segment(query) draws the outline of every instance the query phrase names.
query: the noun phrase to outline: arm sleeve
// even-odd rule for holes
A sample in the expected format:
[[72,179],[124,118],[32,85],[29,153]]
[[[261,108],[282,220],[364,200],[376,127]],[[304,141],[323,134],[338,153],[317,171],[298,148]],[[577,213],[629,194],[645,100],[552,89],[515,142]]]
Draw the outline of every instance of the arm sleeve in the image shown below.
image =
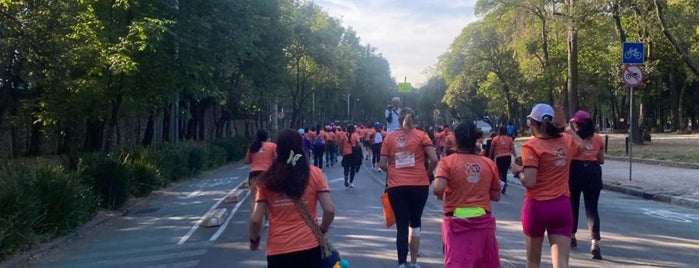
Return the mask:
[[421,143],[423,147],[432,146],[433,146],[432,140],[431,140],[427,134],[428,133],[423,132],[423,135],[421,135]]
[[439,160],[436,170],[436,173],[435,178],[443,178],[448,181],[449,181],[449,176],[450,170],[448,164],[445,162],[447,162],[447,158],[443,158],[440,162]]
[[386,137],[383,142],[382,146],[381,147],[380,155],[390,156],[391,152],[390,150],[392,146],[392,144],[391,140]]
[[536,152],[532,146],[528,144],[524,144],[522,147],[522,152],[521,150],[522,158],[522,163],[524,167],[531,167],[538,168],[538,164],[539,158]]

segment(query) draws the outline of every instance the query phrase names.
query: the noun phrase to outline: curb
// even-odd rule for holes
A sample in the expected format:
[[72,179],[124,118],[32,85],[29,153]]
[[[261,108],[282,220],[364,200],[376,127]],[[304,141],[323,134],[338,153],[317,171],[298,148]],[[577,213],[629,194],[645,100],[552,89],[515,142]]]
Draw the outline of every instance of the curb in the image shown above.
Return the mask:
[[[683,168],[690,169],[699,169],[699,164],[695,163],[683,162],[679,162],[660,160],[647,159],[633,158],[633,163],[639,163],[655,165],[671,167]],[[615,156],[605,155],[605,159],[617,161],[622,161],[629,162],[629,157]]]
[[603,184],[605,190],[613,191],[642,198],[648,200],[658,201],[691,208],[699,209],[699,200],[664,194],[659,194],[651,193],[629,187],[622,186],[608,183],[604,182]]
[[[647,192],[634,188],[603,182],[603,189],[606,190],[616,192],[633,196],[639,197],[643,199],[667,203],[690,208],[699,209],[699,200],[664,194],[658,194]],[[508,183],[516,185],[523,187],[520,182],[516,179],[508,175]]]

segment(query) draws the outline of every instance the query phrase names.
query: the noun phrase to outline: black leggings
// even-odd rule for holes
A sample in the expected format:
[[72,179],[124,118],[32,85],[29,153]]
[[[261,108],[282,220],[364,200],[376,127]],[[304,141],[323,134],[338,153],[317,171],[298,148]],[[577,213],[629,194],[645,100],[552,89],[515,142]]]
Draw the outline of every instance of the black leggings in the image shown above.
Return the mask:
[[344,174],[345,182],[348,183],[353,183],[355,176],[355,175],[358,170],[358,166],[357,168],[356,162],[362,160],[357,160],[354,154],[350,153],[351,154],[343,155],[342,164],[344,170]]
[[396,242],[399,264],[406,263],[409,245],[409,227],[416,228],[421,227],[421,218],[428,196],[429,186],[400,186],[387,189],[388,196],[395,215],[397,231]]
[[300,251],[282,254],[274,255],[267,255],[268,268],[281,268],[296,267],[321,268],[321,252],[320,247],[316,247],[311,249]]
[[325,148],[325,145],[317,146],[314,145],[312,150],[313,154],[314,161],[314,165],[322,169],[323,165],[323,156]]
[[600,240],[600,221],[598,209],[598,203],[601,191],[603,187],[601,176],[602,174],[600,165],[596,163],[588,161],[579,161],[575,160],[571,162],[569,182],[571,197],[570,199],[573,212],[573,223],[572,234],[574,235],[577,231],[579,215],[580,196],[583,194],[588,225],[591,235],[591,239]]
[[382,144],[383,143],[375,143],[371,145],[372,151],[372,165],[374,166],[380,162],[380,152]]
[[498,170],[500,180],[506,183],[507,181],[507,176],[508,170],[511,165],[512,160],[510,155],[506,156],[496,157],[496,163]]

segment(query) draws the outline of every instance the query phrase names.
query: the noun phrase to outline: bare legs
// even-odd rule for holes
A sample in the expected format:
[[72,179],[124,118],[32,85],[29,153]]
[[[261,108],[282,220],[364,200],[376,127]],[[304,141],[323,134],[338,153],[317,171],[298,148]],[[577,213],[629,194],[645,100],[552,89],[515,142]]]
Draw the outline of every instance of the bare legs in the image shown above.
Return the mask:
[[[554,268],[568,268],[570,249],[570,237],[559,235],[549,235],[549,241],[551,248],[552,263]],[[525,236],[527,247],[527,261],[526,268],[536,268],[540,267],[543,241],[543,237],[533,237]]]

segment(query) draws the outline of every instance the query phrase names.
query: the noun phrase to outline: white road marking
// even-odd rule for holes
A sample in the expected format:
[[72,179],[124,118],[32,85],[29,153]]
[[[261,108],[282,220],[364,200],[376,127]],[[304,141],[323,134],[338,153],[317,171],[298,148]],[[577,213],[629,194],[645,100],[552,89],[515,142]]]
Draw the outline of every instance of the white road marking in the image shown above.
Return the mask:
[[200,190],[196,190],[196,191],[190,193],[186,196],[181,196],[177,198],[181,199],[187,199],[192,198],[198,196],[202,193]]
[[330,180],[329,179],[328,183],[343,182],[344,182],[344,178],[338,178]]
[[655,217],[661,219],[677,222],[692,223],[692,220],[696,220],[699,221],[699,216],[690,214],[686,214],[674,212],[668,210],[660,209],[656,209],[642,208],[645,215]]
[[243,166],[236,168],[240,170],[243,169],[249,169],[249,165],[245,165]]
[[216,202],[207,212],[202,215],[196,223],[195,223],[187,234],[181,238],[177,245],[181,245],[185,243],[198,228],[204,219],[204,216],[208,214],[212,211],[216,209],[221,203],[224,200],[236,190],[244,183],[247,181],[243,180],[239,183],[239,184]]
[[242,199],[242,201],[238,201],[236,205],[231,211],[228,217],[225,221],[219,228],[215,234],[208,240],[211,241],[216,241],[218,238],[227,227],[227,226],[233,217],[234,215],[250,194],[252,192],[248,191]]

